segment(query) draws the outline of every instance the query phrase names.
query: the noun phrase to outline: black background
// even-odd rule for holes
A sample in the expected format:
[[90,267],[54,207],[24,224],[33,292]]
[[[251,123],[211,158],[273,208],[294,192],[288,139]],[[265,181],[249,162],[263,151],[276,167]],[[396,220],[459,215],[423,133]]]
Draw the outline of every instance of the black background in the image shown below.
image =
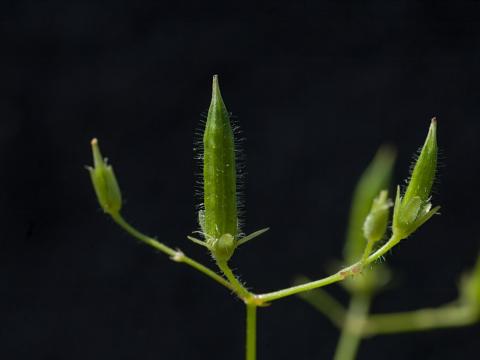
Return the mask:
[[[353,5],[337,1],[276,2],[272,5],[236,3],[172,2],[3,1],[0,17],[1,34],[0,161],[0,359],[243,359],[244,310],[241,302],[215,283],[130,238],[99,210],[84,166],[91,163],[89,140],[98,136],[103,152],[113,162],[125,199],[124,216],[143,231],[213,267],[208,255],[184,237],[196,228],[194,133],[201,131],[201,115],[209,106],[211,74],[219,73],[225,103],[236,116],[246,139],[242,145],[247,161],[247,182],[244,189],[247,233],[269,225],[270,232],[237,251],[231,265],[253,291],[264,292],[288,286],[294,275],[325,276],[332,261],[340,258],[350,198],[356,180],[381,143],[390,142],[399,148],[395,179],[398,184],[406,178],[413,154],[423,142],[431,116],[438,116],[442,164],[433,202],[442,205],[442,213],[387,256],[396,273],[391,288],[376,299],[373,312],[399,311],[443,304],[455,299],[458,276],[474,263],[480,244],[478,236],[478,142],[480,111],[480,1],[456,2],[357,1]],[[297,298],[287,298],[259,312],[259,359],[330,359],[339,334],[327,320]],[[359,359],[465,359],[478,351],[478,327],[373,338],[362,343]],[[344,303],[348,298],[337,285],[328,289]]]

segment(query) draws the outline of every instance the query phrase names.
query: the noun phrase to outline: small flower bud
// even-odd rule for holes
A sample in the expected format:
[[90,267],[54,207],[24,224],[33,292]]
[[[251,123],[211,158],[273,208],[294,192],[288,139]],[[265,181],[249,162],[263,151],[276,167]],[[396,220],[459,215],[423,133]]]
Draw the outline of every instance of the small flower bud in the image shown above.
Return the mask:
[[394,210],[393,223],[393,232],[400,238],[406,238],[427,221],[439,210],[438,206],[432,209],[430,201],[430,194],[436,172],[437,160],[436,121],[434,117],[431,123],[425,143],[417,160],[413,169],[411,177],[403,197],[401,196],[399,186],[397,189],[397,193]]
[[90,173],[92,183],[100,205],[105,213],[114,214],[118,213],[122,206],[122,199],[121,194],[112,166],[107,164],[107,160],[102,157],[98,144],[97,139],[93,139],[91,142],[94,163],[94,167],[87,167]]
[[345,245],[343,250],[345,263],[352,263],[356,261],[361,257],[365,247],[364,224],[369,214],[374,200],[380,191],[389,187],[392,171],[396,156],[395,151],[392,147],[385,145],[380,147],[376,154],[366,169],[361,176],[356,186],[353,196]]
[[[235,150],[233,133],[228,112],[221,96],[217,75],[213,76],[212,97],[207,119],[203,140],[204,148],[203,176],[204,190],[204,205],[203,213],[199,216],[207,244],[211,245],[212,250],[217,247],[228,249],[232,247],[227,239],[237,240],[238,230],[237,207],[237,196]],[[222,244],[215,245],[218,241]]]
[[374,243],[380,240],[384,237],[387,228],[389,217],[389,209],[393,204],[389,198],[388,200],[388,191],[382,190],[380,193],[373,201],[371,209],[368,215],[365,220],[363,227],[363,233],[365,238],[370,242]]

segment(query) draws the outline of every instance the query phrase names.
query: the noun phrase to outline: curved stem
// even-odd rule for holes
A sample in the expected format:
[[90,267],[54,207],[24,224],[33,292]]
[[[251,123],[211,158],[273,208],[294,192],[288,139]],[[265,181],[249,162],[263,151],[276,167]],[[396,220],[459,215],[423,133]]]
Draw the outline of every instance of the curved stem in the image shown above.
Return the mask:
[[245,301],[246,301],[252,297],[252,295],[243,285],[236,277],[226,261],[217,261],[217,264],[220,269],[226,277],[228,280],[230,284],[233,291],[241,298]]
[[256,316],[257,306],[253,304],[246,304],[246,360],[256,360],[256,324],[257,318]]
[[233,291],[241,298],[245,301],[247,310],[246,325],[246,360],[256,360],[256,312],[257,306],[250,301],[254,297],[241,283],[236,277],[226,262],[217,262],[218,266],[227,278],[227,280],[210,269],[185,255],[182,251],[173,249],[158,241],[142,233],[128,223],[119,213],[111,214],[113,220],[128,233],[142,242],[170,256],[173,261],[184,263],[194,268],[224,286]]
[[461,305],[450,305],[434,309],[424,309],[408,312],[402,312],[396,313],[371,315],[366,321],[361,330],[362,335],[369,336],[406,332],[423,331],[433,329],[455,327],[461,327],[474,324],[480,320],[479,315],[471,306]]
[[354,360],[358,351],[361,339],[361,336],[356,327],[360,326],[367,316],[370,304],[370,297],[365,294],[354,294],[352,297],[345,321],[335,353],[334,360]]
[[194,268],[229,289],[234,290],[232,285],[225,279],[210,269],[185,255],[182,251],[173,249],[142,233],[129,224],[119,213],[111,214],[112,219],[121,227],[131,235],[146,244],[170,256],[172,260],[180,263],[184,263]]
[[394,234],[393,234],[389,240],[380,248],[366,259],[364,261],[360,261],[343,269],[332,275],[325,278],[307,283],[272,292],[263,294],[255,295],[258,302],[269,302],[299,293],[328,285],[343,280],[348,277],[360,273],[364,265],[367,265],[375,261],[381,257],[397,244],[402,239]]
[[[429,308],[395,313],[373,314],[357,318],[352,322],[354,330],[360,337],[369,337],[379,335],[385,335],[406,332],[410,332],[423,331],[440,328],[461,327],[471,325],[480,322],[480,315],[478,311],[470,305],[460,305],[458,301],[435,308]],[[300,297],[315,308],[325,316],[330,319],[337,328],[342,329],[347,326],[345,322],[348,321],[347,312],[338,301],[322,289],[316,289],[313,291],[299,294]]]

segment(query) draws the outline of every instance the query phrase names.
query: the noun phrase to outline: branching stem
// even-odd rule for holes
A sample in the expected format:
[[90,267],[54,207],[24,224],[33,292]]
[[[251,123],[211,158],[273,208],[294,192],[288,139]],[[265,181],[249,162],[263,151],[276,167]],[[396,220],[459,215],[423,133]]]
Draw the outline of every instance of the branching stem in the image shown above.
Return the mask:
[[440,306],[436,308],[429,308],[417,310],[392,313],[376,314],[372,314],[365,316],[356,317],[347,315],[347,311],[338,301],[321,288],[314,291],[298,295],[303,299],[332,321],[337,328],[342,330],[346,327],[350,327],[350,331],[356,333],[362,337],[368,337],[408,332],[415,332],[441,328],[461,327],[471,325],[480,322],[480,314],[473,304],[463,303],[458,301]]
[[389,240],[380,248],[378,250],[363,261],[360,261],[343,269],[332,275],[322,279],[272,292],[263,294],[256,295],[257,300],[260,302],[270,302],[276,300],[302,292],[311,290],[341,281],[350,276],[352,276],[361,272],[364,265],[367,265],[379,259],[398,243],[402,239],[394,234],[393,234]]
[[353,294],[351,300],[350,304],[341,333],[335,354],[334,360],[354,360],[358,351],[361,340],[360,330],[355,328],[360,326],[365,319],[368,313],[371,299],[367,294]]
[[437,308],[424,309],[408,312],[372,315],[369,317],[361,331],[362,335],[367,336],[407,332],[424,331],[432,329],[458,327],[472,325],[480,320],[479,315],[475,309],[471,306],[463,305],[449,305]]
[[397,244],[402,239],[393,234],[389,240],[378,250],[363,261],[360,261],[341,270],[334,274],[318,280],[276,291],[259,295],[249,292],[236,277],[226,262],[217,262],[217,264],[228,280],[219,275],[212,270],[185,255],[182,251],[173,249],[158,241],[142,233],[129,224],[119,213],[111,214],[112,219],[126,231],[139,240],[168,255],[175,261],[184,263],[196,269],[222,285],[232,290],[246,303],[250,303],[259,306],[265,305],[272,301],[276,300],[306,291],[311,290],[341,281],[362,271],[363,266],[371,263],[377,260],[381,257]]
[[142,233],[129,224],[119,213],[111,215],[112,219],[121,227],[131,235],[146,244],[170,256],[172,260],[180,263],[184,263],[194,268],[229,289],[234,290],[233,285],[217,273],[185,255],[182,251],[173,249],[158,241]]

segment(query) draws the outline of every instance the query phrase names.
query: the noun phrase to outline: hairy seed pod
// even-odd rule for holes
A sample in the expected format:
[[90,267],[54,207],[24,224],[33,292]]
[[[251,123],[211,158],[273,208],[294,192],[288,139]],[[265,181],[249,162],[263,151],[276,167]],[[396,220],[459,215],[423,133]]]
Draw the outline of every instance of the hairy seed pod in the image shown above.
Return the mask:
[[221,96],[217,75],[213,75],[212,98],[208,113],[203,140],[204,151],[203,168],[204,197],[203,222],[203,231],[207,242],[215,242],[227,233],[236,240],[238,233],[236,182],[236,171],[234,137],[229,114]]
[[429,129],[427,137],[415,165],[403,199],[404,203],[409,203],[412,198],[417,196],[424,202],[428,201],[433,183],[435,178],[437,165],[437,154],[438,152],[436,136],[436,119],[433,118]]
[[394,233],[400,238],[406,238],[438,212],[439,206],[432,208],[430,200],[431,189],[436,175],[437,157],[438,153],[436,135],[436,119],[434,118],[431,123],[427,137],[413,169],[411,177],[403,197],[401,196],[399,186],[397,189],[397,194],[394,209],[393,224],[392,228]]

